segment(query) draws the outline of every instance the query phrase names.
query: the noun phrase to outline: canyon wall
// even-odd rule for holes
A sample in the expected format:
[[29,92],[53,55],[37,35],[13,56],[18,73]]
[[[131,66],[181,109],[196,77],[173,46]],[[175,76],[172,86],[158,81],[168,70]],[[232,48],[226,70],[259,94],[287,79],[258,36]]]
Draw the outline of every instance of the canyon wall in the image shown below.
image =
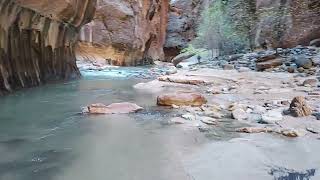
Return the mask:
[[[316,0],[256,0],[252,1],[244,0],[223,0],[223,4],[225,5],[225,13],[231,18],[231,22],[235,25],[236,29],[244,32],[240,34],[250,37],[251,48],[274,48],[281,47],[285,48],[294,47],[298,45],[309,45],[310,41],[320,38],[320,1]],[[166,43],[165,48],[166,55],[171,57],[175,55],[191,41],[196,37],[196,32],[198,24],[201,22],[201,11],[210,4],[219,0],[174,0],[171,4]]]
[[308,45],[310,41],[315,39],[320,38],[320,0],[256,0],[256,10],[257,20],[255,28],[255,37],[254,41],[256,46],[262,45],[264,44],[270,47],[293,47],[300,44],[303,45]]
[[166,60],[169,60],[178,55],[180,51],[188,45],[196,36],[197,31],[197,27],[201,21],[200,22],[201,16],[201,12],[205,7],[209,5],[209,0],[175,0],[170,2],[169,17],[167,32],[166,41],[164,49],[165,50]]
[[112,0],[99,0],[97,6],[97,10],[93,21],[82,29],[80,35],[80,39],[81,41],[78,46],[77,54],[78,59],[83,60],[97,61],[103,63],[126,66],[131,65],[143,65],[151,63],[154,60],[164,60],[164,55],[163,48],[165,41],[168,17],[169,0],[138,0],[134,1],[126,0],[120,0],[116,1]]
[[90,21],[93,17],[96,3],[95,0],[57,0],[53,1],[41,0],[0,0],[0,93],[8,92],[16,89],[36,86],[51,81],[70,79],[79,77],[80,74],[76,66],[74,49],[76,44],[79,30],[81,26]]

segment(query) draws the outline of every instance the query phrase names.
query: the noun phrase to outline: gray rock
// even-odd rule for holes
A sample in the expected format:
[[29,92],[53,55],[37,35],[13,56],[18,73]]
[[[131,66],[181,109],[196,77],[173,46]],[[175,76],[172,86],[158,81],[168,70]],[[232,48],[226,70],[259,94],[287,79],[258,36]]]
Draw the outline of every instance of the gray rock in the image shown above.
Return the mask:
[[244,120],[248,119],[248,114],[242,109],[239,108],[232,111],[232,117],[237,120]]
[[295,56],[292,58],[293,62],[295,62],[298,67],[298,68],[303,67],[304,69],[308,69],[312,67],[313,65],[313,63],[311,59],[304,55],[298,55],[300,56]]
[[274,109],[276,110],[271,110],[262,115],[262,119],[261,119],[260,123],[270,124],[274,124],[275,122],[283,120],[282,110]]

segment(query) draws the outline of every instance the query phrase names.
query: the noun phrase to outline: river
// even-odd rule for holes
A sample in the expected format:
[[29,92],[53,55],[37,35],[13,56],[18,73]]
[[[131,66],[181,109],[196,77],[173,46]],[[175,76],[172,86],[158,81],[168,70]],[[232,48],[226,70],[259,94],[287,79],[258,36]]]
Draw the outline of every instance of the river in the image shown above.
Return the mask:
[[[218,180],[316,180],[320,179],[318,171],[320,167],[320,157],[318,152],[320,148],[320,140],[305,138],[290,139],[277,136],[264,134],[252,135],[235,135],[225,128],[218,129],[215,133],[220,138],[212,138],[213,134],[201,133],[195,128],[188,128],[176,125],[169,125],[165,123],[176,113],[168,109],[156,107],[154,95],[136,91],[132,86],[137,83],[145,80],[137,79],[135,75],[140,74],[146,70],[142,68],[122,68],[107,72],[84,72],[84,77],[80,80],[71,82],[47,85],[37,88],[23,90],[0,98],[0,180],[151,180]],[[106,104],[124,101],[134,102],[146,109],[141,112],[127,115],[87,116],[81,114],[81,107],[91,103],[101,102]]]

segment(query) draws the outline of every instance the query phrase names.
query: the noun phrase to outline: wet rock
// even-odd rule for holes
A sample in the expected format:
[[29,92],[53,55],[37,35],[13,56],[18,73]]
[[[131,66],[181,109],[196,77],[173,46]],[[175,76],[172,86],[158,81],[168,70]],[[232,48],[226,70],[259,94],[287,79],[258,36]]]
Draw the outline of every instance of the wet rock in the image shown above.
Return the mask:
[[301,56],[297,56],[293,57],[293,61],[295,62],[298,67],[298,68],[303,67],[304,69],[308,69],[314,66],[313,65],[313,64],[311,59],[303,55],[299,55]]
[[294,129],[290,130],[281,130],[281,134],[288,137],[300,137],[305,135],[305,132],[304,132],[300,130],[297,130]]
[[190,113],[182,115],[182,118],[189,121],[195,121],[196,120],[196,116]]
[[185,123],[185,119],[180,117],[174,117],[176,118],[172,118],[169,123],[172,124],[184,124]]
[[173,62],[174,66],[177,66],[180,62],[184,62],[183,61],[188,59],[196,55],[193,53],[190,54],[181,54],[172,59],[172,64]]
[[125,102],[123,103],[114,103],[107,106],[103,104],[99,103],[96,104],[92,104],[87,107],[89,115],[90,114],[124,114],[136,112],[142,110],[143,108],[137,105],[132,103]]
[[269,133],[273,132],[273,129],[265,127],[243,127],[245,128],[240,128],[236,129],[236,132],[245,133]]
[[270,61],[261,62],[257,63],[256,66],[257,71],[263,71],[267,69],[274,68],[282,65],[283,63],[283,59],[281,58],[276,58],[278,59],[268,60]]
[[274,109],[276,110],[271,110],[267,112],[262,115],[262,118],[260,123],[269,124],[274,124],[275,122],[283,120],[282,110],[278,109]]
[[166,71],[166,75],[176,74],[178,72],[176,67],[172,67]]
[[247,72],[251,71],[251,69],[247,67],[241,67],[237,70],[240,72]]
[[172,106],[174,103],[174,105],[183,106],[201,106],[207,102],[206,98],[200,94],[198,93],[191,93],[182,92],[178,92],[174,93],[164,94],[157,97],[157,104],[161,106]]
[[291,67],[288,67],[287,70],[289,73],[294,73],[295,72],[295,68]]
[[200,121],[208,125],[216,125],[217,124],[216,119],[209,117],[200,117]]
[[238,108],[240,109],[236,109],[232,111],[232,117],[237,120],[244,120],[248,119],[248,115],[245,110]]
[[316,79],[308,79],[303,82],[303,86],[310,87],[316,87],[318,82],[318,80]]
[[300,67],[296,70],[300,73],[304,73],[305,71],[306,70],[302,67]]
[[170,82],[182,84],[200,85],[207,83],[203,80],[199,79],[195,79],[184,77],[185,76],[179,77],[173,77],[167,76],[163,76],[158,78],[159,81]]
[[234,70],[234,68],[235,70],[234,65],[229,64],[225,64],[224,66],[223,64],[223,69],[226,70]]
[[256,61],[257,63],[264,62],[276,59],[277,58],[277,54],[276,53],[272,53],[270,54],[265,55],[258,57],[258,59]]
[[311,114],[316,117],[318,121],[319,119],[320,121],[320,112],[316,112],[316,113]]
[[312,114],[312,110],[311,108],[307,103],[304,97],[300,96],[298,96],[293,99],[290,105],[290,106],[289,110],[294,117],[301,117],[308,116]]

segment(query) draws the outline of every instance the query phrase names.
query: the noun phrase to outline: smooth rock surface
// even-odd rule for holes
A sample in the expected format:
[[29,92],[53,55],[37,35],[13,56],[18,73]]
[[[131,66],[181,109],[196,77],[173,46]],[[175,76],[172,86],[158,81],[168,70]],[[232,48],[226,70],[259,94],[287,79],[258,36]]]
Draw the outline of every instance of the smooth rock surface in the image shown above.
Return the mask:
[[91,114],[124,114],[136,112],[142,110],[143,108],[137,105],[132,103],[125,102],[123,103],[114,103],[107,106],[103,104],[99,103],[95,104],[92,104],[87,107],[88,109],[88,113]]
[[201,106],[207,102],[206,98],[200,94],[198,93],[189,93],[181,92],[177,92],[175,93],[165,94],[158,96],[157,100],[157,104],[161,106],[170,106],[174,105],[183,106]]

